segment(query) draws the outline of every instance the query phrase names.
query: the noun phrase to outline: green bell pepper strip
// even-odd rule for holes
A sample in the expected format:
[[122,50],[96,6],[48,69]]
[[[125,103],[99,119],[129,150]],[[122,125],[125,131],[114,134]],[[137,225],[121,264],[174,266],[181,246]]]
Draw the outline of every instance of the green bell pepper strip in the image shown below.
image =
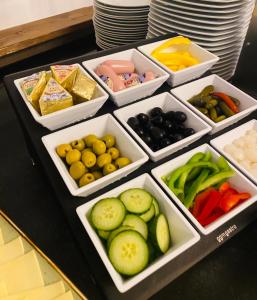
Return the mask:
[[216,162],[217,165],[220,170],[228,171],[231,170],[231,169],[228,163],[224,157],[222,156],[220,156]]
[[[200,174],[201,170],[201,168],[194,168],[190,173],[187,178],[187,181],[193,180],[194,179]],[[209,151],[207,151],[202,158],[201,161],[210,161],[212,157],[212,153]]]

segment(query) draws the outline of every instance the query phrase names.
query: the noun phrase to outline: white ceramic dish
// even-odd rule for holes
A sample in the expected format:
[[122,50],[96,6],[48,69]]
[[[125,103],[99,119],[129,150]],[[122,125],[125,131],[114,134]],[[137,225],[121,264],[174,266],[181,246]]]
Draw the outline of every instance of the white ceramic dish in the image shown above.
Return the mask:
[[[114,111],[114,114],[131,135],[136,139],[145,150],[153,161],[157,161],[187,146],[200,138],[204,135],[211,131],[211,127],[206,123],[201,120],[198,116],[191,111],[185,106],[180,103],[175,97],[168,93],[163,93],[158,95],[157,95],[136,103]],[[127,123],[128,118],[136,116],[139,113],[148,113],[153,107],[158,107],[162,108],[164,112],[171,111],[169,110],[177,111],[181,111],[186,113],[187,117],[186,126],[194,128],[196,131],[196,133],[182,140],[164,148],[155,152],[151,150],[151,149],[137,134]]]
[[[42,141],[66,185],[70,192],[74,196],[86,196],[106,186],[111,183],[124,177],[138,168],[148,160],[148,156],[143,151],[136,143],[110,114],[106,114],[104,115],[73,126],[42,137]],[[80,188],[70,175],[67,168],[60,157],[56,154],[56,147],[61,144],[70,142],[74,140],[79,139],[89,134],[94,134],[100,137],[107,133],[116,136],[116,144],[122,155],[131,159],[132,163],[127,166],[101,178],[87,185]]]
[[132,7],[136,7],[148,6],[150,4],[150,0],[97,0],[98,2],[103,4],[104,5],[109,6],[124,7],[128,8]]
[[247,200],[230,211],[212,223],[205,227],[200,224],[190,212],[176,196],[168,187],[160,177],[167,175],[178,167],[186,163],[195,153],[200,152],[205,152],[210,151],[214,159],[220,156],[212,147],[207,144],[202,145],[182,155],[177,157],[158,167],[152,170],[152,174],[158,182],[173,200],[181,209],[184,213],[202,233],[206,235],[212,232],[241,212],[248,207],[257,201],[257,187],[241,173],[237,169],[231,165],[229,166],[237,173],[233,177],[228,180],[233,187],[240,192],[248,192],[251,194],[251,198]]
[[[120,52],[100,57],[90,60],[83,62],[84,67],[93,75],[98,82],[104,86],[117,106],[122,106],[129,103],[133,102],[137,100],[151,95],[168,79],[169,75],[161,68],[146,57],[141,53],[135,49],[131,49]],[[153,80],[147,82],[140,85],[131,87],[118,92],[114,92],[96,75],[95,70],[101,63],[108,59],[127,60],[131,60],[135,65],[137,72],[142,74],[150,70],[158,77]]]
[[242,2],[241,0],[234,1],[230,3],[229,1],[223,2],[215,4],[216,1],[209,1],[205,3],[192,1],[178,0],[173,0],[174,2],[186,4],[187,6],[198,7],[202,7],[212,9],[223,9],[235,7],[241,6]]
[[257,131],[257,120],[254,119],[234,129],[229,131],[226,133],[221,135],[214,139],[210,141],[211,145],[218,150],[221,154],[227,158],[241,171],[246,175],[256,184],[257,184],[257,178],[255,177],[227,152],[223,150],[225,146],[232,143],[235,140],[240,137],[245,135],[246,131],[249,130],[253,129]]
[[[94,116],[98,110],[99,110],[109,97],[103,88],[98,84],[96,88],[96,97],[89,101],[79,104],[73,106],[50,114],[42,116],[38,113],[27,99],[21,88],[20,84],[24,79],[26,77],[15,80],[14,83],[28,108],[36,122],[40,123],[43,126],[51,130],[54,130],[65,126],[72,123]],[[74,64],[77,65],[82,72],[89,77],[93,79],[79,64]]]
[[[90,237],[96,249],[116,286],[118,290],[122,293],[127,291],[143,280],[148,276],[156,271],[173,259],[178,256],[199,241],[200,237],[183,215],[169,199],[152,178],[149,174],[144,174],[129,181],[124,184],[77,208],[77,213],[86,231]],[[171,247],[167,252],[156,260],[148,267],[138,274],[130,278],[126,279],[117,272],[112,265],[107,255],[103,244],[92,227],[88,219],[92,206],[100,200],[107,197],[117,197],[122,192],[130,188],[136,188],[134,187],[143,188],[150,192],[158,201],[161,210],[167,217],[170,229],[172,242]]]
[[[217,132],[235,123],[257,109],[257,101],[242,91],[226,81],[220,77],[216,75],[212,75],[200,79],[171,90],[171,93],[177,97],[181,101],[208,123],[213,128],[211,132],[212,134]],[[216,123],[214,122],[203,114],[196,108],[188,102],[189,99],[202,91],[204,87],[209,85],[213,85],[215,87],[215,91],[224,93],[236,98],[240,100],[241,103],[239,108],[240,112],[220,122]]]
[[189,52],[200,61],[200,63],[182,70],[175,72],[171,70],[161,63],[156,59],[151,56],[151,52],[166,41],[171,39],[167,39],[137,47],[141,52],[163,68],[170,76],[168,83],[172,86],[176,86],[183,83],[199,77],[203,74],[215,64],[219,59],[217,56],[209,52],[196,44],[192,42],[189,47]]

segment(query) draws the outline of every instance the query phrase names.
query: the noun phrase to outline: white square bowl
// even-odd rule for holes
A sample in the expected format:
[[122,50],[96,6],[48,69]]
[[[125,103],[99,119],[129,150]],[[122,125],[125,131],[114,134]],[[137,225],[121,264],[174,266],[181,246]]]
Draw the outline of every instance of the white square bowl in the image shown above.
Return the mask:
[[216,159],[220,156],[218,152],[213,149],[212,147],[207,144],[204,144],[176,158],[171,160],[164,164],[152,170],[152,173],[158,182],[164,189],[173,200],[181,209],[185,214],[193,223],[198,228],[200,232],[206,235],[212,232],[228,221],[248,207],[257,201],[257,187],[241,173],[234,167],[229,163],[230,167],[237,173],[233,177],[228,180],[233,187],[239,191],[244,192],[248,192],[251,194],[251,198],[242,203],[207,226],[203,227],[197,220],[183,204],[179,198],[172,192],[164,182],[161,177],[168,174],[180,166],[185,164],[192,156],[198,152],[205,152],[210,151],[212,154],[214,159]]
[[213,54],[199,46],[193,42],[189,45],[189,51],[194,57],[198,59],[200,63],[196,65],[175,72],[169,69],[169,68],[153,57],[151,55],[152,51],[171,38],[137,47],[139,48],[137,49],[157,64],[161,66],[169,75],[168,84],[171,86],[176,86],[181,84],[199,77],[212,67],[219,59],[219,57]]
[[[93,75],[98,82],[104,86],[117,106],[122,106],[129,103],[133,102],[137,100],[151,95],[168,79],[169,75],[161,68],[135,49],[132,49],[108,55],[85,61],[81,64]],[[136,86],[130,87],[121,91],[113,92],[101,79],[95,72],[95,70],[100,64],[109,59],[114,60],[130,60],[133,62],[138,73],[144,73],[147,71],[151,71],[158,77],[153,80],[147,82]]]
[[[170,261],[185,251],[200,240],[200,236],[182,214],[159,187],[157,183],[147,174],[143,174],[108,192],[95,199],[84,204],[77,208],[77,213],[88,234],[117,288],[122,293],[124,293]],[[134,187],[143,188],[150,192],[157,199],[160,206],[160,210],[164,213],[168,220],[172,241],[171,246],[167,253],[161,256],[152,263],[144,270],[135,276],[126,279],[117,272],[112,265],[108,257],[104,246],[91,224],[89,220],[89,215],[93,205],[103,198],[112,197],[117,197],[122,192],[130,188],[136,188]]]
[[[211,75],[200,79],[184,85],[171,90],[171,93],[177,97],[181,101],[208,123],[212,128],[211,134],[213,134],[233,124],[248,115],[252,112],[257,109],[257,101],[242,91],[223,79],[217,75]],[[222,92],[238,99],[241,103],[239,108],[240,112],[220,122],[216,123],[207,117],[191,104],[187,101],[192,97],[202,91],[204,87],[209,85],[213,85],[216,91]]]
[[247,130],[253,129],[257,131],[257,120],[254,119],[234,129],[229,131],[226,133],[221,135],[216,138],[211,140],[210,142],[213,147],[217,149],[220,153],[230,160],[236,167],[246,175],[256,184],[257,184],[257,178],[255,177],[237,161],[228,153],[224,151],[224,147],[229,144],[230,144],[236,139],[237,139],[245,134]]
[[[166,92],[161,94],[148,98],[142,101],[136,103],[114,111],[114,114],[122,124],[129,132],[140,144],[145,150],[153,161],[157,161],[187,146],[200,138],[204,135],[211,131],[211,127],[179,101],[169,93]],[[187,117],[186,125],[195,129],[196,133],[177,142],[164,148],[157,151],[153,151],[138,135],[127,123],[127,121],[130,117],[134,117],[140,113],[148,113],[153,107],[158,107],[162,108],[164,112],[171,111],[169,110],[180,111],[186,113]]]
[[[111,183],[124,177],[138,168],[148,160],[148,156],[144,152],[119,124],[109,113],[73,126],[42,137],[42,140],[47,150],[66,185],[70,192],[74,196],[86,196],[106,186]],[[115,136],[117,146],[121,152],[122,155],[131,159],[132,163],[128,165],[85,186],[79,188],[75,180],[70,175],[68,170],[61,158],[56,154],[56,147],[61,144],[70,142],[83,137],[89,134],[94,134],[100,137],[107,133]]]
[[[39,123],[50,130],[55,130],[62,127],[80,120],[86,119],[95,115],[96,113],[102,106],[105,103],[109,96],[101,86],[97,83],[96,90],[96,94],[95,98],[89,101],[72,106],[65,109],[54,112],[50,114],[41,116],[34,108],[31,104],[27,99],[20,85],[23,80],[26,77],[15,80],[14,83],[31,113],[35,121]],[[78,64],[74,64],[79,67],[80,71],[90,78],[93,79],[85,70],[85,69]]]

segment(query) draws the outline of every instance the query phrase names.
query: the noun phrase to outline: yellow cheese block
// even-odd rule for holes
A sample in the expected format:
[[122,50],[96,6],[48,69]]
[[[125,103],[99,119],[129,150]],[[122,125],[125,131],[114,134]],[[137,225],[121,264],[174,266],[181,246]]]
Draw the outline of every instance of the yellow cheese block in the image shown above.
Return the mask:
[[[2,218],[0,218],[0,246],[1,244],[1,235],[4,241],[3,244],[8,243],[14,239],[16,239],[19,235],[17,231],[6,221]],[[2,232],[2,236],[1,234]]]
[[51,69],[53,78],[66,89],[70,92],[72,88],[77,74],[78,67],[75,65],[54,65],[50,67]]
[[53,299],[54,300],[74,300],[74,298],[71,292],[72,291],[69,291],[64,294],[58,297]]
[[36,253],[34,249],[26,254],[10,262],[4,264],[0,266],[0,281],[5,281],[7,289],[9,295],[11,294],[18,293],[22,291],[35,288],[44,286],[44,283]]
[[4,281],[1,281],[0,284],[0,299],[3,299],[1,298],[8,295],[8,293],[6,285]]
[[18,238],[4,245],[0,246],[0,265],[8,262],[24,254],[25,251],[24,250],[23,242],[21,237],[18,237]]
[[30,300],[50,300],[54,299],[60,295],[63,295],[65,292],[65,287],[62,281],[58,281],[60,282],[55,283],[42,287],[34,289],[24,291],[16,294],[10,295],[6,297],[0,298],[2,300],[22,300],[27,297]]
[[73,101],[72,97],[55,79],[51,78],[50,78],[39,100],[39,104],[41,113],[42,115],[46,115],[54,112],[60,110],[64,109],[73,105]]
[[4,245],[4,240],[2,230],[0,227],[0,245]]

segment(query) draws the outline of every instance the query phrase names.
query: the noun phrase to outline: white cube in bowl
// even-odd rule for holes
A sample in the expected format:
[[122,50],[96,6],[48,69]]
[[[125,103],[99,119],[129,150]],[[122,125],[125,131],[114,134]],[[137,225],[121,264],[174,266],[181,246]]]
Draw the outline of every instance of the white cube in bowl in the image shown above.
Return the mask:
[[[126,176],[138,168],[148,160],[148,156],[143,151],[136,143],[110,114],[105,114],[105,115],[92,119],[70,127],[42,137],[42,140],[47,150],[60,174],[71,194],[75,196],[86,196],[103,188],[109,184]],[[129,158],[132,162],[128,165],[91,183],[82,187],[78,187],[76,181],[71,177],[67,168],[61,158],[56,154],[56,147],[61,144],[65,144],[84,137],[90,134],[94,134],[100,138],[106,134],[111,134],[115,136],[116,140],[116,144],[122,155]]]
[[[168,84],[171,86],[176,86],[199,77],[212,67],[219,59],[219,57],[199,46],[193,42],[190,43],[188,51],[192,54],[192,56],[199,60],[199,64],[174,72],[158,60],[151,56],[152,51],[170,39],[167,39],[156,42],[144,45],[138,47],[138,50],[148,57],[153,61],[162,67],[169,75]],[[169,48],[166,51],[168,52]]]
[[[217,75],[211,75],[181,86],[171,90],[171,93],[177,97],[181,101],[208,123],[212,128],[211,134],[213,134],[233,124],[248,115],[252,112],[257,109],[257,101],[242,91],[223,79]],[[193,96],[199,94],[207,85],[213,85],[216,92],[221,92],[238,99],[240,101],[239,112],[232,116],[227,118],[220,122],[216,123],[202,113],[195,107],[187,101]]]
[[[256,184],[257,184],[257,178],[230,154],[224,150],[224,146],[231,144],[237,139],[245,135],[248,130],[255,130],[257,133],[257,120],[252,120],[234,129],[229,131],[226,133],[221,135],[216,138],[211,140],[210,142],[212,146],[216,148],[219,152],[227,158],[239,169],[246,175]],[[256,152],[257,154],[257,150],[256,148]]]
[[[159,269],[170,261],[175,258],[188,249],[197,242],[199,241],[200,236],[182,214],[159,187],[157,183],[147,174],[143,174],[108,192],[82,205],[77,208],[77,213],[80,219],[92,241],[95,247],[117,288],[122,293],[127,291],[143,280],[148,276]],[[168,251],[150,264],[146,269],[134,276],[129,278],[125,278],[116,271],[112,265],[109,259],[104,246],[91,224],[90,225],[89,216],[93,205],[102,199],[110,197],[117,197],[122,192],[131,188],[143,188],[149,192],[157,199],[161,211],[167,218],[169,225],[171,237],[171,246]]]
[[181,209],[189,219],[193,222],[200,232],[206,235],[212,232],[257,201],[257,187],[233,166],[229,164],[230,166],[236,173],[233,177],[229,178],[228,182],[232,185],[231,186],[240,192],[247,192],[251,194],[251,198],[245,201],[229,211],[229,212],[223,215],[219,218],[205,227],[200,224],[197,220],[191,213],[184,205],[178,197],[170,190],[166,184],[162,179],[162,177],[167,175],[177,168],[183,165],[195,154],[199,152],[204,152],[210,151],[214,160],[218,158],[220,154],[207,144],[204,144],[190,151],[167,162],[152,170],[153,175],[159,183],[172,199]]
[[[114,111],[114,114],[122,124],[129,132],[142,146],[149,155],[153,161],[157,161],[187,146],[200,138],[204,135],[211,131],[211,127],[179,101],[174,97],[170,94],[166,92],[146,99],[142,101],[136,103]],[[187,120],[185,123],[186,126],[195,129],[196,133],[192,135],[187,137],[182,140],[175,143],[157,151],[153,151],[139,136],[127,123],[127,121],[130,117],[134,117],[140,113],[148,113],[153,107],[160,107],[164,112],[173,111],[180,111],[184,112],[187,116]]]
[[[25,103],[30,111],[35,121],[39,123],[50,130],[55,130],[59,128],[63,127],[69,124],[74,123],[81,120],[86,119],[95,115],[97,111],[101,108],[108,98],[109,96],[102,87],[98,83],[97,85],[94,99],[78,104],[72,106],[65,109],[54,112],[53,113],[41,116],[34,108],[31,104],[27,99],[20,85],[23,80],[26,77],[15,80],[14,82]],[[90,78],[93,79],[85,70],[85,69],[78,64],[74,64],[79,67],[80,71]]]
[[[135,49],[131,49],[123,51],[85,61],[82,63],[87,70],[93,75],[98,82],[104,86],[117,106],[122,106],[129,103],[133,102],[137,100],[151,95],[168,79],[169,75],[161,68],[146,57],[141,53]],[[112,91],[101,79],[95,72],[95,69],[102,63],[107,60],[129,60],[133,62],[135,66],[137,73],[142,74],[148,71],[151,71],[155,74],[156,78],[154,79],[136,86],[130,87],[120,91],[116,92]]]

